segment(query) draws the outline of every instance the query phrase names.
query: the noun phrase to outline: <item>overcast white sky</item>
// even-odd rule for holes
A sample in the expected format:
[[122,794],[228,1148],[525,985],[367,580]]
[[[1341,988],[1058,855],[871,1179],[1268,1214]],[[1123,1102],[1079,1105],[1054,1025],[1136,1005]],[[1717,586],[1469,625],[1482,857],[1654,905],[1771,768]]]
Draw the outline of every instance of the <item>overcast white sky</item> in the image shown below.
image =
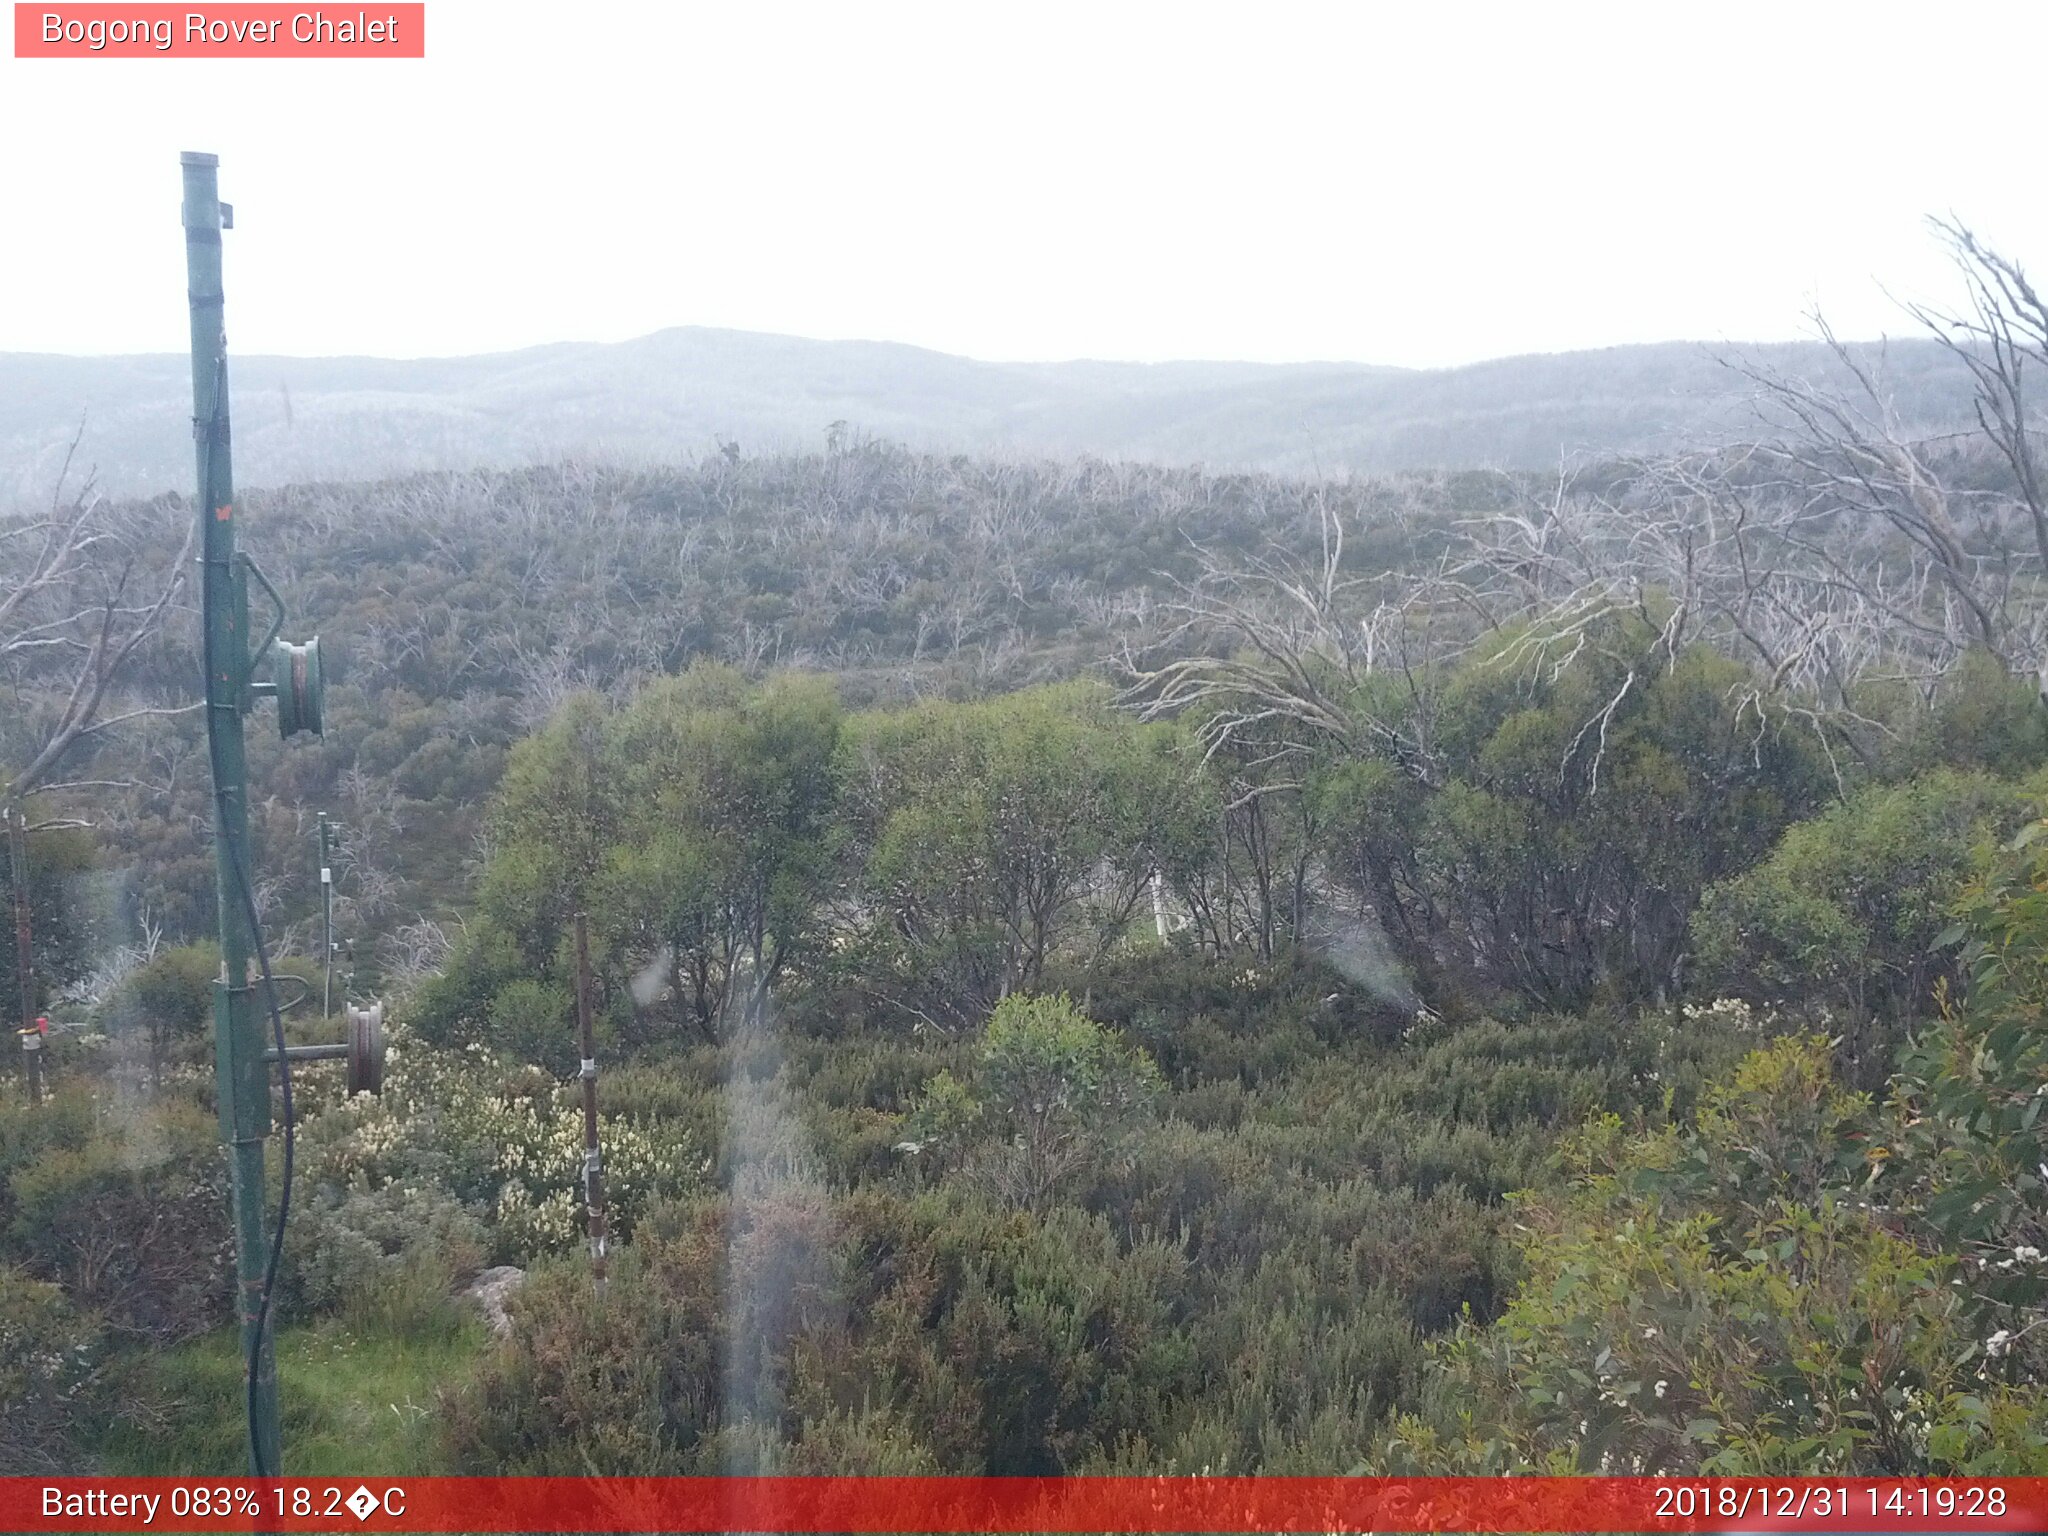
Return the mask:
[[429,0],[426,61],[0,60],[0,351],[178,351],[186,344],[177,151],[215,150],[239,227],[227,238],[230,341],[242,353],[434,355],[633,336],[685,324],[900,341],[989,359],[1340,359],[1434,367],[1501,355],[1673,338],[1746,341],[1798,336],[1816,298],[1847,335],[1906,329],[1887,295],[1942,296],[1949,285],[1922,216],[1953,209],[2003,249],[2048,266],[2034,69],[2048,35],[2048,6],[1824,4],[1166,4],[634,3]]

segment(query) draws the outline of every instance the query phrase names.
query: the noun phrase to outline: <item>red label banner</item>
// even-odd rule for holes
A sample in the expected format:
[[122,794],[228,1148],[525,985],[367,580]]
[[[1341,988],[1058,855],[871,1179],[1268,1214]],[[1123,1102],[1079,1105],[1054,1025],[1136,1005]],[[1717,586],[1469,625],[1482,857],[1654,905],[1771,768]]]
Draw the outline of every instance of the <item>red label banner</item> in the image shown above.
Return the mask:
[[21,3],[14,4],[14,51],[16,58],[424,58],[425,3],[379,3],[351,8],[244,3],[190,5]]
[[233,1479],[0,1478],[0,1528],[12,1532],[208,1532],[905,1533],[1824,1532],[2048,1531],[2048,1478],[1993,1480],[1840,1479],[1378,1478],[1211,1477],[953,1478],[936,1477]]

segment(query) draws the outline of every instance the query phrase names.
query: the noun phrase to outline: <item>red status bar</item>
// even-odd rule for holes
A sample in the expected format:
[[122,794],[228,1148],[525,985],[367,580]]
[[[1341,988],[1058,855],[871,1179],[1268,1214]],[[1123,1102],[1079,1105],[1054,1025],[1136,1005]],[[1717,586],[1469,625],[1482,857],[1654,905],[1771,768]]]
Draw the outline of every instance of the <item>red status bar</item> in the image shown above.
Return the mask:
[[907,1533],[1774,1532],[2048,1531],[2048,1480],[1515,1478],[1213,1477],[990,1478],[902,1477],[237,1479],[0,1477],[0,1529],[16,1532],[93,1531],[204,1532]]

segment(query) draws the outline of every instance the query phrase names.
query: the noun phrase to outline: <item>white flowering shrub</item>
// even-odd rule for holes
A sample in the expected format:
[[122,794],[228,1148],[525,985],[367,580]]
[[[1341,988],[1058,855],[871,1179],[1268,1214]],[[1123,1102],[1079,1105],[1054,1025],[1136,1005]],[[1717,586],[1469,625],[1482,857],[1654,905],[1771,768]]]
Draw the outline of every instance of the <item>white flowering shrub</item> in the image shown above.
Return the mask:
[[1739,998],[1723,997],[1706,1004],[1688,1003],[1682,1005],[1681,1012],[1688,1023],[1709,1025],[1741,1034],[1758,1034],[1770,1031],[1777,1018],[1769,1009],[1759,1009]]
[[102,1342],[94,1319],[70,1306],[59,1286],[40,1281],[23,1270],[0,1264],[0,1466],[11,1472],[66,1469],[67,1433],[81,1409],[80,1397],[90,1382]]
[[[391,1186],[443,1189],[495,1228],[494,1250],[513,1259],[572,1247],[584,1230],[581,1083],[559,1081],[535,1065],[505,1066],[475,1043],[457,1051],[423,1047],[398,1029],[387,1052],[385,1091],[380,1099],[358,1095],[307,1119],[301,1133],[305,1167],[317,1184],[376,1192]],[[673,1126],[601,1114],[600,1141],[608,1224],[614,1233],[625,1232],[651,1200],[682,1195],[702,1186],[711,1162],[695,1137]]]

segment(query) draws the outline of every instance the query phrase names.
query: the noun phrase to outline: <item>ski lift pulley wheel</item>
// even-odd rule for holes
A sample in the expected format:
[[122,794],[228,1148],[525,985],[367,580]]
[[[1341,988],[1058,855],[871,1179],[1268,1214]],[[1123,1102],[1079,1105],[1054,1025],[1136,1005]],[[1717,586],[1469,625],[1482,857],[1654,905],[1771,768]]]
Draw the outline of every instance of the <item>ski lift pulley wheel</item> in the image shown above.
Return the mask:
[[280,735],[287,738],[299,732],[323,733],[324,682],[319,638],[315,636],[304,644],[296,644],[280,639],[272,643],[270,662],[277,703]]
[[346,1007],[347,1044],[346,1085],[350,1095],[361,1092],[380,1096],[383,1084],[385,1048],[383,1007],[380,1000],[364,1008]]

